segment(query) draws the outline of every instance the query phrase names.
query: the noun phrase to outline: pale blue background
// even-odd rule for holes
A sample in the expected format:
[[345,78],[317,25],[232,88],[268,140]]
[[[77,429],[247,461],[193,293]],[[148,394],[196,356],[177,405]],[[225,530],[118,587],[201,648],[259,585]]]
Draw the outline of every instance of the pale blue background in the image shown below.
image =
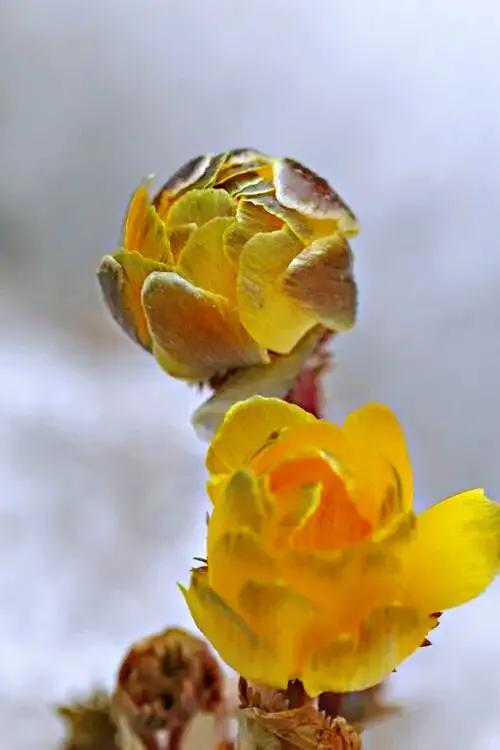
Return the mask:
[[[49,705],[100,681],[108,684],[123,651],[133,639],[171,623],[190,622],[174,583],[186,578],[192,555],[203,554],[203,450],[189,428],[188,416],[201,397],[169,379],[115,328],[101,306],[93,271],[101,255],[114,246],[129,192],[145,174],[155,171],[161,181],[194,153],[245,145],[298,158],[327,176],[359,215],[363,233],[354,243],[360,298],[358,329],[336,342],[337,369],[328,382],[329,412],[334,418],[372,398],[392,404],[405,425],[414,458],[421,506],[464,488],[483,484],[492,496],[500,497],[499,453],[500,311],[500,5],[494,0],[338,0],[197,0],[4,0],[0,5],[1,320],[0,440],[0,745],[18,750],[54,747],[59,729]],[[407,705],[402,718],[373,732],[367,748],[490,750],[499,747],[500,591],[497,585],[486,597],[444,618],[431,648],[419,653],[391,680],[393,697]]]

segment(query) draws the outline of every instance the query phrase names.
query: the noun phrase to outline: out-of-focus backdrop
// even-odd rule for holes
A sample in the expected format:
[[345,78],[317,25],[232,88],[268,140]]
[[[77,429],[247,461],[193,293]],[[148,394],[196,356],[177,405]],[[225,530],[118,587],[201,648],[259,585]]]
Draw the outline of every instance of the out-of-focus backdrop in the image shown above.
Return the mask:
[[[193,555],[204,552],[203,448],[190,429],[189,416],[200,395],[168,379],[149,357],[125,338],[102,307],[93,272],[102,254],[114,248],[128,195],[145,174],[155,172],[160,182],[195,153],[245,145],[295,157],[326,176],[358,213],[363,231],[354,244],[360,301],[358,328],[336,341],[337,368],[328,381],[329,416],[336,417],[370,399],[391,403],[405,425],[414,459],[420,506],[477,484],[500,498],[499,384],[500,380],[500,5],[490,0],[255,0],[243,4],[228,0],[4,0],[0,5],[0,231],[1,243],[0,716],[0,747],[30,750],[55,747],[61,730],[50,706],[99,683],[110,684],[120,658],[131,641],[171,623],[190,624],[175,581],[186,580]],[[429,649],[422,650],[391,679],[390,696],[405,707],[400,717],[367,734],[368,749],[435,747],[492,750],[499,747],[500,589],[497,585],[479,600],[444,617]]]

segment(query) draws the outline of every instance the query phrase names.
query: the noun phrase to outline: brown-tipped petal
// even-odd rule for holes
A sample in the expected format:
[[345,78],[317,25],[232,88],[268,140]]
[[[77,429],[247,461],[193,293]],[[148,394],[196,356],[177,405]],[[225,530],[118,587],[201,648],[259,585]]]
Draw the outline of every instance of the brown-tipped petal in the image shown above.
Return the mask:
[[105,301],[114,319],[132,339],[149,351],[151,347],[151,339],[141,300],[141,292],[145,279],[154,271],[168,271],[168,266],[163,263],[145,258],[138,253],[125,250],[118,250],[113,256],[109,255],[104,256],[97,274]]
[[357,224],[354,214],[331,187],[328,182],[295,160],[286,158],[274,160],[274,182],[278,201],[283,205],[313,218],[322,219],[334,219],[338,221],[341,231],[351,233],[357,231]]
[[251,339],[241,324],[236,311],[223,297],[206,291],[195,286],[175,273],[153,273],[144,284],[142,298],[152,337],[155,343],[173,360],[181,363],[190,371],[192,379],[204,380],[233,368],[267,362],[267,353]]
[[352,273],[352,256],[348,243],[338,234],[314,242],[293,259],[286,271],[283,280],[283,288],[286,293],[317,317],[318,321],[333,330],[344,330],[354,325],[356,313],[356,287]]
[[265,163],[270,162],[270,157],[264,153],[257,149],[246,147],[231,149],[228,153],[228,158],[226,164],[227,167],[231,167],[235,165],[244,165],[252,162]]
[[166,270],[167,266],[161,263],[145,259],[138,253],[120,250],[113,256],[108,255],[104,257],[98,271],[98,278],[104,299],[113,318],[132,339],[148,350],[151,348],[151,341],[141,302],[141,291],[144,280],[154,270]]
[[291,231],[306,245],[319,238],[325,237],[338,232],[339,226],[336,219],[331,219],[315,218],[302,214],[295,210],[286,207],[278,201],[274,195],[264,194],[265,195],[248,196],[244,201],[255,206],[259,206],[269,214],[279,219],[286,224]]
[[202,189],[208,187],[214,183],[227,157],[226,153],[216,155],[210,154],[201,155],[194,158],[182,166],[163,186],[155,198],[154,202],[161,217],[165,218],[173,201],[183,192],[187,190],[198,189]]
[[236,403],[244,400],[256,394],[268,397],[283,398],[292,386],[304,363],[313,352],[324,333],[324,329],[320,325],[308,333],[287,356],[276,356],[272,358],[270,364],[264,366],[260,365],[239,370],[227,378],[222,385],[218,387],[214,395],[198,408],[193,416],[192,421],[196,431],[204,439],[209,439],[222,421],[228,409]]
[[138,343],[141,343],[136,335],[133,319],[129,311],[122,305],[122,299],[124,279],[123,268],[110,254],[103,257],[97,273],[98,280],[100,285],[104,300],[113,318],[132,339]]

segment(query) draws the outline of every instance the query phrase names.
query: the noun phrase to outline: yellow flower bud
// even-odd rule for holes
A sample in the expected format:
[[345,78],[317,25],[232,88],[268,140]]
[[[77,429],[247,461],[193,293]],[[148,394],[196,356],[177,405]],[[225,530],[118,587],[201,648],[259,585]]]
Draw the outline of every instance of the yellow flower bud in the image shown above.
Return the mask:
[[207,567],[195,570],[185,596],[195,622],[223,658],[245,678],[259,684],[282,689],[292,679],[301,679],[308,694],[361,690],[377,684],[422,644],[437,621],[437,613],[477,597],[498,573],[500,558],[500,505],[487,499],[479,488],[446,499],[417,516],[412,509],[412,471],[402,430],[390,409],[373,403],[349,414],[341,428],[280,400],[254,397],[229,409],[208,450],[209,493],[214,505],[208,528]]
[[[248,375],[252,390],[267,395],[285,396],[284,384],[297,375],[297,359],[302,361],[325,330],[338,331],[351,327],[355,319],[356,289],[352,275],[352,258],[347,239],[358,231],[354,215],[325,180],[291,159],[272,158],[254,150],[240,149],[222,154],[199,156],[181,168],[151,200],[147,183],[139,187],[132,197],[124,223],[121,247],[112,255],[104,256],[98,277],[111,314],[131,337],[152,353],[169,374],[188,381],[219,382],[231,372],[252,368]],[[266,371],[277,366],[276,375]]]

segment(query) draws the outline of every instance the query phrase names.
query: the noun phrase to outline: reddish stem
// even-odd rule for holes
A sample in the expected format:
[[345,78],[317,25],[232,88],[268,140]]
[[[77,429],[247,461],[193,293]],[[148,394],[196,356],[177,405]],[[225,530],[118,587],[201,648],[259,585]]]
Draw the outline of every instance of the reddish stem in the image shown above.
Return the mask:
[[321,384],[321,378],[325,371],[331,367],[332,356],[326,347],[332,334],[326,330],[312,354],[304,364],[292,387],[286,395],[284,400],[290,403],[295,404],[317,417],[322,418],[324,411],[324,396]]

